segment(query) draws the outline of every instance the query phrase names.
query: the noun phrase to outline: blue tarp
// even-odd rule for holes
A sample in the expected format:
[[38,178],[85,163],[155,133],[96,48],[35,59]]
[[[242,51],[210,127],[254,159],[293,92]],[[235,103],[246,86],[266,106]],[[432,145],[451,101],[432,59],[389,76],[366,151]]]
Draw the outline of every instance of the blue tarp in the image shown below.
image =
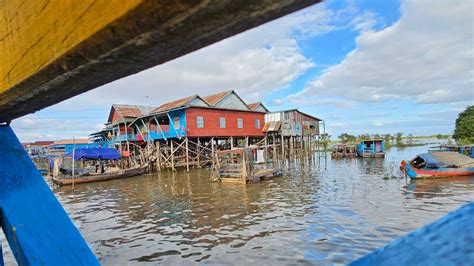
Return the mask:
[[[86,149],[75,149],[74,154],[74,160],[85,159],[94,159],[109,160],[113,160],[118,159],[121,157],[119,153],[116,149],[110,148],[88,148]],[[66,156],[72,156],[72,152],[68,152],[70,153],[66,153]]]
[[426,163],[426,167],[429,168],[442,168],[446,166],[441,162],[436,159],[431,153],[423,153],[425,154],[420,154],[419,157],[421,157]]

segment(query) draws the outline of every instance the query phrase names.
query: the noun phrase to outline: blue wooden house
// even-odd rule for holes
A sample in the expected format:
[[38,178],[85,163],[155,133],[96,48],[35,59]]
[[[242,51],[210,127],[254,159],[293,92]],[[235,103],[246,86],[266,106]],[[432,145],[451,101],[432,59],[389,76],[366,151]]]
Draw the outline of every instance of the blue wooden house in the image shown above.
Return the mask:
[[357,144],[356,148],[358,156],[364,158],[366,158],[385,157],[385,152],[384,141],[380,139],[375,139],[371,140],[364,140]]

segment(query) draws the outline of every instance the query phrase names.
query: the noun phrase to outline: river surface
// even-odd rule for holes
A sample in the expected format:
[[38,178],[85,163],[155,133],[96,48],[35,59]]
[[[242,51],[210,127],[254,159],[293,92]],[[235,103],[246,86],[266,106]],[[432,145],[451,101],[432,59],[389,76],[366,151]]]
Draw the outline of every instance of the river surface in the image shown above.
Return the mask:
[[[426,152],[427,146],[400,149],[394,148],[388,150],[386,159],[347,159],[331,160],[330,155],[325,156],[316,154],[313,160],[296,160],[288,164],[288,175],[271,180],[245,185],[215,183],[209,182],[209,172],[204,170],[169,172],[147,175],[121,180],[78,185],[73,190],[69,186],[53,190],[103,265],[146,264],[180,264],[189,265],[203,263],[225,265],[259,264],[263,265],[296,264],[346,264],[423,225],[427,224],[470,201],[474,201],[474,177],[411,181],[404,179],[398,169],[401,159],[410,159],[419,153]],[[3,247],[7,264],[14,262],[2,235]],[[396,175],[387,180],[383,177]]]

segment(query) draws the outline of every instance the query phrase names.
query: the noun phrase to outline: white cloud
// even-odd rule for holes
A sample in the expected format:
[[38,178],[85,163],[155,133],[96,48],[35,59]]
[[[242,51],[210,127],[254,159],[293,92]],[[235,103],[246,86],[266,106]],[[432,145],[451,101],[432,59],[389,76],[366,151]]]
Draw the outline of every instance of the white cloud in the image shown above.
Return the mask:
[[79,138],[87,138],[90,133],[98,130],[96,126],[92,126],[95,124],[79,119],[74,120],[68,119],[53,119],[45,118],[47,119],[40,118],[34,115],[27,115],[29,116],[22,117],[13,121],[11,125],[19,139],[24,142],[38,140],[70,139],[74,137]]
[[268,104],[271,106],[279,106],[283,104],[283,101],[280,99],[276,99],[272,101]]
[[[356,101],[370,102],[391,99],[403,99],[411,98],[420,103],[435,103],[474,100],[474,69],[473,26],[472,12],[474,5],[473,1],[440,1],[417,0],[402,2],[402,17],[397,23],[380,31],[365,30],[356,40],[357,48],[349,54],[341,63],[329,68],[319,77],[308,83],[302,91],[290,97],[294,100],[298,98],[305,99],[309,96],[320,95],[337,95]],[[366,19],[359,21],[355,19],[356,28],[365,29],[370,26],[370,15],[366,15]]]

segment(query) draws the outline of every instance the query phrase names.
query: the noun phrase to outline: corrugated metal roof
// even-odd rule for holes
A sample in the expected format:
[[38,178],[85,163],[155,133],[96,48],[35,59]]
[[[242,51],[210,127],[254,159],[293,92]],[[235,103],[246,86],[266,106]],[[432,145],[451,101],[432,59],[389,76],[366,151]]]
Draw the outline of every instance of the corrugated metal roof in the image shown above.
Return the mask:
[[152,113],[156,113],[161,112],[172,109],[184,106],[191,101],[196,98],[200,96],[196,95],[192,95],[194,96],[190,96],[163,104],[157,108],[154,109],[150,112]]
[[250,109],[250,110],[254,111],[255,110],[260,106],[262,106],[264,110],[265,109],[268,113],[268,109],[264,106],[262,102],[258,102],[254,103],[247,104],[247,105]]
[[225,91],[210,95],[203,97],[203,98],[209,105],[213,106],[223,99],[225,97],[234,91],[232,90],[229,90]]
[[[142,116],[147,114],[151,112],[155,107],[146,106],[132,105],[116,104],[112,104],[112,109],[115,110],[120,117],[129,118],[134,118]],[[112,110],[111,111],[108,119],[109,123],[112,119]]]
[[270,113],[280,113],[293,112],[295,111],[301,114],[316,120],[319,121],[324,121],[321,119],[316,117],[300,111],[297,108],[291,109],[276,111]]
[[266,122],[262,130],[264,132],[277,132],[279,131],[281,126],[281,122],[279,121],[272,121],[270,122]]
[[70,139],[65,139],[63,140],[56,141],[51,145],[56,145],[73,144],[87,144],[89,143],[89,139],[74,139],[76,140]]

